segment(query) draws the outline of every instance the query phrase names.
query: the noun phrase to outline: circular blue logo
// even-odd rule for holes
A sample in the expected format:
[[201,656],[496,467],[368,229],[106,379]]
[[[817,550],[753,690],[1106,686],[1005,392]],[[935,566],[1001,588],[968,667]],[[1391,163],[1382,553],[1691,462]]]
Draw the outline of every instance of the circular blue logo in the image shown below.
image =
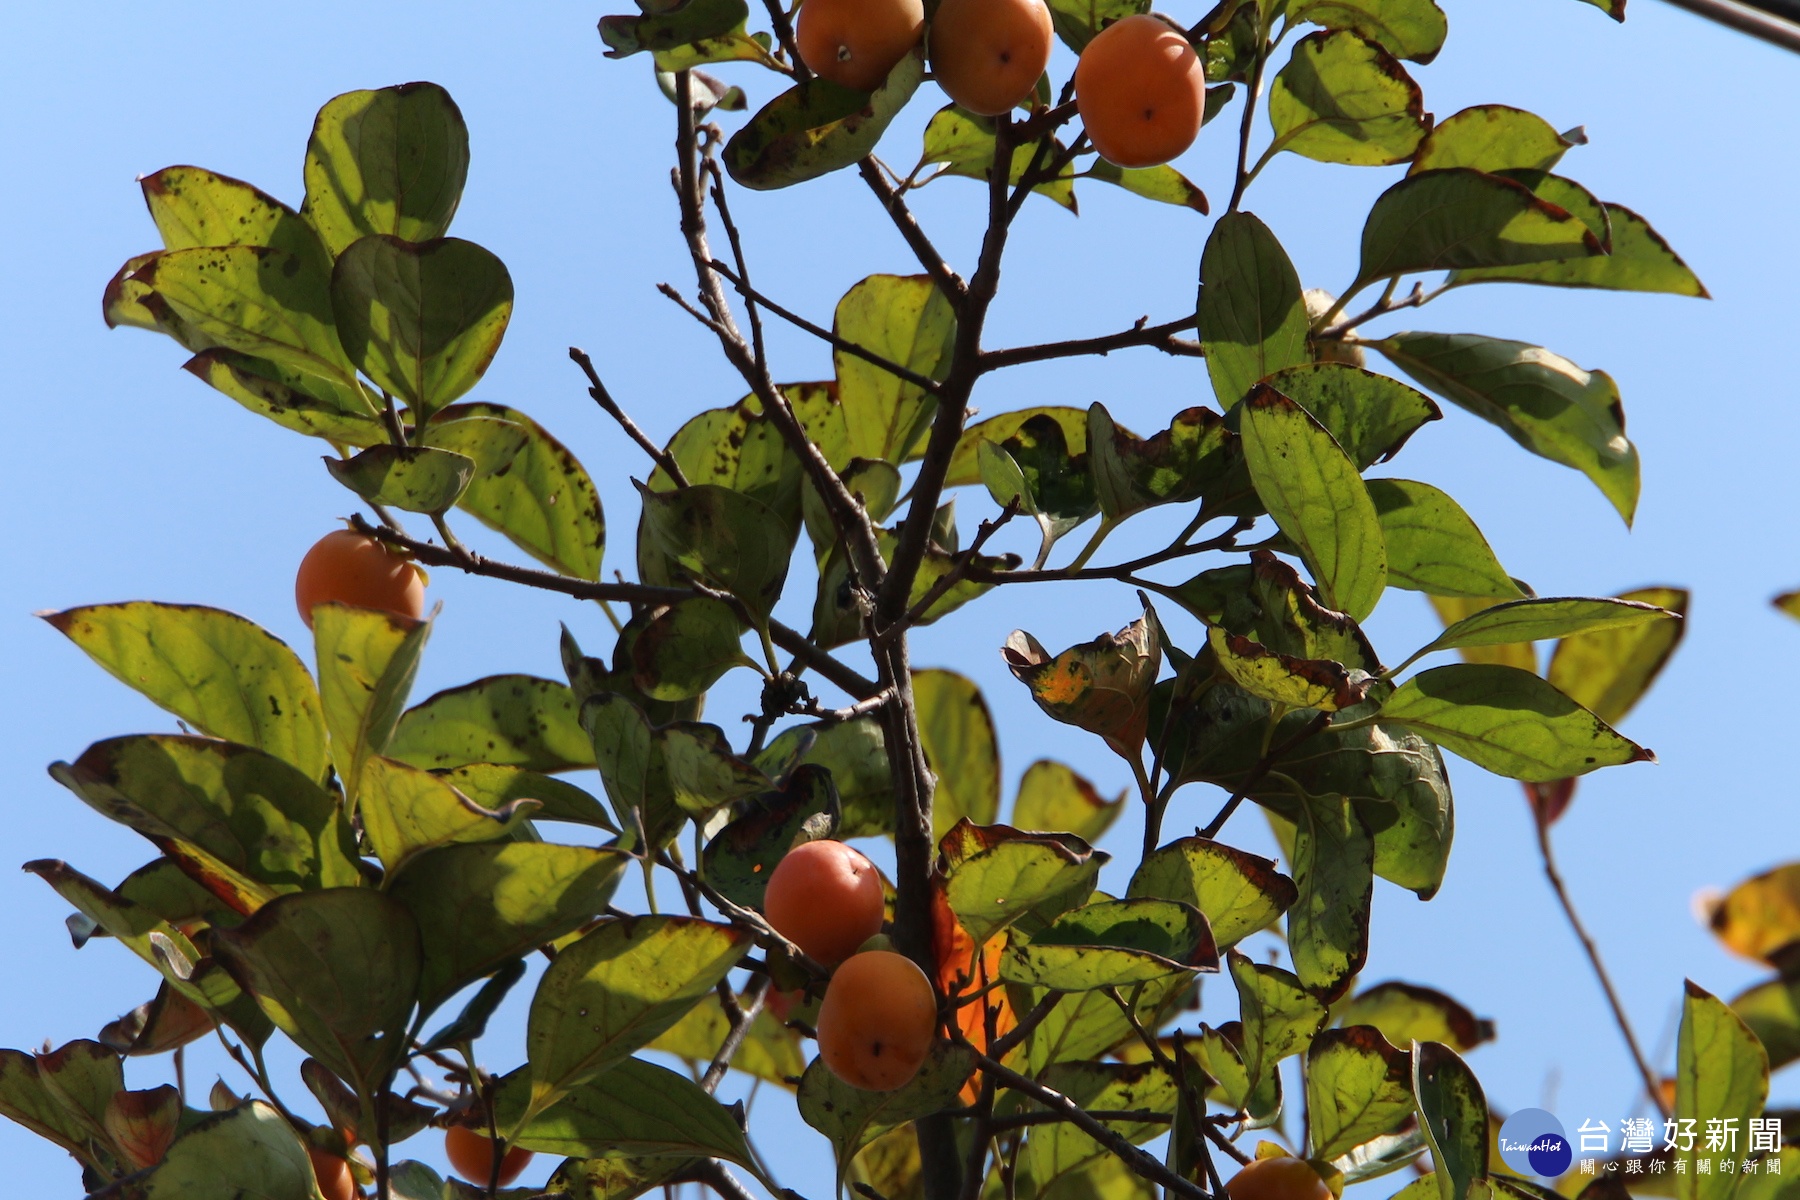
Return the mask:
[[1506,1119],[1499,1132],[1498,1139],[1501,1158],[1508,1167],[1521,1174],[1550,1178],[1563,1175],[1572,1165],[1573,1152],[1562,1125],[1555,1116],[1546,1111],[1534,1108],[1517,1111]]

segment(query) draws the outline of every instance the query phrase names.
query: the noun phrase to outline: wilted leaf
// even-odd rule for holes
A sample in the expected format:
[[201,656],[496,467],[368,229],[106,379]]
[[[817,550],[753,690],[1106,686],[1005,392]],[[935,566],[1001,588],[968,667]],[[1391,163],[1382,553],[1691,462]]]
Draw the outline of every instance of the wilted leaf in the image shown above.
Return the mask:
[[1712,931],[1731,950],[1745,957],[1781,965],[1787,959],[1785,952],[1800,942],[1800,863],[1789,863],[1758,874],[1738,884],[1712,906],[1707,922]]
[[1258,643],[1215,626],[1208,630],[1208,644],[1221,670],[1247,692],[1290,708],[1334,712],[1361,703],[1371,680],[1363,672],[1354,672],[1336,661],[1301,658],[1277,652]]
[[1150,693],[1161,665],[1161,649],[1148,608],[1145,616],[1119,631],[1070,648],[1053,657],[1029,634],[1017,630],[1009,637],[1002,654],[1014,675],[1029,688],[1038,705],[1054,719],[1100,735],[1120,755],[1134,760],[1147,731]]

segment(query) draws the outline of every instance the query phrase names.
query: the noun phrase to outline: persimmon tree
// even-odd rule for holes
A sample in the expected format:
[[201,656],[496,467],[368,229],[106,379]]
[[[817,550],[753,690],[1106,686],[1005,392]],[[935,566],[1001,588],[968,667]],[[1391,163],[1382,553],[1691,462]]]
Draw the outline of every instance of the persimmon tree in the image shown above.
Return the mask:
[[[1454,819],[1445,752],[1528,785],[1553,883],[1549,830],[1582,774],[1651,757],[1614,728],[1675,645],[1686,593],[1544,599],[1506,572],[1472,520],[1440,486],[1378,473],[1451,404],[1586,477],[1629,522],[1640,476],[1613,380],[1545,349],[1491,335],[1373,329],[1458,287],[1504,283],[1705,295],[1700,282],[1641,216],[1557,172],[1582,135],[1498,104],[1432,119],[1406,65],[1436,56],[1448,29],[1433,0],[1227,0],[1183,31],[1134,0],[1050,4],[1051,28],[1085,68],[996,103],[1044,27],[1030,4],[959,5],[955,25],[980,46],[930,45],[980,114],[949,105],[928,119],[917,169],[901,176],[874,154],[898,111],[925,100],[927,54],[907,20],[871,91],[815,78],[777,0],[751,30],[744,0],[678,0],[600,22],[611,57],[650,59],[674,113],[676,221],[694,280],[665,290],[742,378],[743,399],[696,413],[665,446],[644,435],[578,349],[590,396],[646,456],[631,563],[603,579],[606,526],[592,478],[562,442],[518,408],[470,397],[507,330],[513,284],[492,252],[448,234],[471,158],[464,120],[444,89],[422,82],[332,98],[311,130],[299,208],[204,168],[172,166],[141,181],[163,247],[128,260],[105,290],[105,319],[172,337],[192,374],[257,415],[322,442],[355,511],[298,587],[314,664],[246,619],[212,608],[141,601],[50,613],[48,622],[183,729],[102,740],[50,772],[79,798],[152,842],[155,858],[111,886],[57,860],[27,864],[74,907],[74,939],[116,938],[154,971],[155,995],[91,1039],[42,1053],[0,1052],[0,1110],[71,1152],[90,1193],[109,1197],[628,1196],[685,1180],[740,1198],[750,1177],[779,1194],[782,1160],[755,1153],[740,1111],[713,1098],[732,1069],[791,1090],[846,1184],[872,1200],[1220,1194],[1262,1129],[1295,1160],[1244,1177],[1333,1191],[1429,1160],[1407,1197],[1549,1194],[1490,1167],[1487,1102],[1460,1054],[1494,1033],[1459,1002],[1418,983],[1362,983],[1376,877],[1431,898],[1447,871]],[[1188,95],[1239,150],[1204,241],[1197,309],[1070,341],[995,347],[983,333],[1018,212],[1101,183],[1208,215],[1208,196],[1166,161],[1194,132],[1163,127]],[[1093,581],[1098,637],[1054,652],[1022,630],[996,649],[1045,717],[1099,738],[1127,764],[1138,795],[1117,802],[1052,760],[1026,770],[1005,824],[990,702],[961,674],[912,664],[909,632],[1042,581]],[[854,170],[917,261],[855,284],[830,315],[803,316],[759,291],[729,203],[736,188],[780,189]],[[562,631],[564,681],[502,674],[408,703],[431,630],[407,562],[604,605],[618,639],[597,658]],[[1365,219],[1355,278],[1313,291],[1252,206],[1261,170],[1280,153],[1395,172]],[[1135,349],[1189,359],[1197,399],[1145,434],[1124,428],[1101,402],[969,417],[982,381],[1011,366]],[[1767,1058],[1730,1008],[1691,988],[1674,1107],[1689,1116],[1760,1113]],[[124,1062],[218,1036],[243,1068],[246,1094],[125,1088]],[[974,262],[952,264],[909,208],[909,192],[954,175],[987,222]],[[1432,596],[1447,627],[1426,645],[1378,653],[1359,625],[1394,587]],[[527,998],[526,1062],[487,1070],[482,1035],[535,955],[549,962]],[[1126,803],[1143,806],[1144,836],[1123,898],[1097,892],[1101,837]],[[832,347],[834,378],[794,381],[767,350],[770,321],[789,322]],[[879,922],[861,856],[823,848],[780,870],[795,846],[860,837],[893,840]],[[749,724],[701,722],[708,689],[743,670],[762,679]],[[1107,536],[1156,507],[1179,532],[1156,552],[1110,561]],[[776,618],[797,553],[818,575],[807,629]],[[746,95],[699,68],[765,70],[783,89],[745,120]],[[1249,800],[1277,831],[1280,864],[1230,844]],[[439,1180],[404,1144],[437,1127],[464,1179]],[[473,516],[538,565],[478,555],[456,533]],[[980,487],[999,508],[965,539],[949,498]],[[1216,1027],[1191,1019],[1206,974],[1241,1010]],[[835,70],[868,66],[859,30],[820,33]],[[305,1052],[299,1081],[275,1078],[263,1050],[278,1035]],[[506,1190],[527,1152],[558,1157],[547,1186]],[[1253,961],[1235,947],[1262,930],[1280,931],[1284,961]],[[1725,1200],[1737,1178],[1694,1172],[1683,1197]],[[1119,149],[1097,157],[1081,115],[1106,111]],[[352,562],[372,565],[377,590],[347,591]],[[615,906],[634,872],[650,912]],[[605,799],[557,776],[597,769]],[[692,1078],[640,1056],[649,1050],[691,1060]],[[1132,86],[1164,87],[1139,123]],[[1530,645],[1559,640],[1544,672]]]

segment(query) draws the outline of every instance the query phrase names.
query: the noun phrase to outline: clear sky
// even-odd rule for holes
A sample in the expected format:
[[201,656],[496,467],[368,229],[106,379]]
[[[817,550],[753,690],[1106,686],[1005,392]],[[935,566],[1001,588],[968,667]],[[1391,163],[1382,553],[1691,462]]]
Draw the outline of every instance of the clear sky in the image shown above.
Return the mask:
[[[181,371],[173,343],[101,324],[100,288],[123,259],[157,243],[133,177],[179,162],[243,177],[297,204],[304,142],[316,107],[340,91],[429,78],[450,88],[472,128],[473,171],[455,230],[506,260],[519,295],[508,341],[475,398],[523,407],[565,440],[596,475],[615,533],[609,565],[628,567],[642,459],[586,400],[564,350],[587,347],[618,397],[656,437],[741,391],[704,333],[652,289],[688,279],[667,182],[674,122],[644,60],[604,60],[590,4],[352,3],[11,4],[0,10],[0,146],[13,174],[0,195],[8,246],[0,301],[9,439],[0,500],[10,513],[0,580],[0,767],[10,860],[58,857],[111,882],[152,856],[145,843],[81,806],[43,772],[104,736],[171,728],[171,720],[111,680],[31,612],[139,597],[217,605],[248,615],[311,655],[290,597],[294,563],[353,504],[317,462],[321,447],[250,416]],[[1788,724],[1800,629],[1766,602],[1800,580],[1792,514],[1800,497],[1792,354],[1799,59],[1652,0],[1635,0],[1624,27],[1576,0],[1444,0],[1452,28],[1446,51],[1416,74],[1440,119],[1470,103],[1510,102],[1590,134],[1561,170],[1648,217],[1707,282],[1712,302],[1501,286],[1466,289],[1381,327],[1481,332],[1538,342],[1617,379],[1645,467],[1636,530],[1628,532],[1585,479],[1521,452],[1499,432],[1457,410],[1416,437],[1394,469],[1447,487],[1481,523],[1505,564],[1544,594],[1601,594],[1664,581],[1696,589],[1687,644],[1625,730],[1662,759],[1589,778],[1557,834],[1566,875],[1612,965],[1641,1034],[1668,1067],[1682,977],[1730,996],[1760,972],[1727,956],[1691,918],[1689,897],[1800,853]],[[1428,905],[1382,884],[1367,978],[1434,984],[1499,1022],[1500,1041],[1471,1057],[1497,1109],[1545,1104],[1573,1124],[1628,1115],[1634,1078],[1593,983],[1542,882],[1519,788],[1456,761],[1457,848],[1443,892]],[[991,324],[993,345],[1099,333],[1188,309],[1208,220],[1088,185],[1079,219],[1038,200],[1025,207]],[[1009,790],[1028,762],[1054,753],[1116,793],[1127,772],[1100,744],[1051,725],[1003,670],[997,647],[1021,623],[1054,648],[1124,624],[1136,614],[1129,590],[1093,584],[1003,591],[916,638],[915,663],[953,666],[979,679],[997,713]],[[24,1047],[82,1037],[149,997],[155,980],[114,943],[70,949],[61,901],[28,875],[0,871],[10,954],[0,981],[0,1044]],[[841,292],[867,273],[914,269],[904,247],[851,174],[735,201],[762,288],[824,322]],[[431,592],[445,604],[415,696],[503,670],[556,676],[559,619],[598,651],[610,641],[598,610],[438,571]],[[1280,234],[1308,285],[1340,289],[1351,275],[1362,215],[1396,170],[1323,166],[1282,155],[1246,202]],[[981,410],[1101,400],[1130,427],[1153,432],[1181,407],[1210,402],[1203,365],[1136,352],[1015,372],[982,385]],[[790,1184],[816,1199],[829,1193],[828,1149],[797,1124],[790,1097],[764,1088],[754,1118]],[[75,1196],[78,1172],[60,1150],[0,1123],[13,1195]],[[917,210],[958,265],[972,258],[981,200],[975,183],[945,179],[920,194]],[[1415,594],[1390,591],[1371,627],[1389,662],[1428,638],[1433,619]],[[1222,122],[1179,164],[1223,207],[1232,146]],[[830,371],[822,346],[778,329],[772,343],[783,375],[806,380]],[[935,97],[922,94],[880,148],[894,165],[909,167]],[[504,1070],[520,1060],[521,990],[491,1041],[487,1065]],[[750,693],[739,685],[716,694],[709,715],[735,736]],[[1168,828],[1201,822],[1220,799],[1197,788],[1177,799]],[[1226,837],[1267,849],[1266,825],[1245,810]],[[191,1070],[201,1091],[230,1064],[200,1049]],[[776,81],[750,68],[728,73],[761,103]],[[130,1065],[132,1087],[165,1082],[162,1058]],[[1209,989],[1208,1019],[1228,1017],[1236,1002],[1224,984]],[[993,508],[984,494],[964,494],[964,529]],[[788,610],[804,614],[812,588],[797,570]],[[1136,820],[1123,820],[1108,844],[1135,846]],[[463,521],[476,548],[512,553]]]

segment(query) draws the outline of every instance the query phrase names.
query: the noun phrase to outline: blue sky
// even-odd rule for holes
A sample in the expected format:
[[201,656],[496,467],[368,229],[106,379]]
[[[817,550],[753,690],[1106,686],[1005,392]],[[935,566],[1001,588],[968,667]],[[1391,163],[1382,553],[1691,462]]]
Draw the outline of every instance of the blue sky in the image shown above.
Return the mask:
[[[619,399],[658,438],[741,391],[703,332],[652,289],[687,277],[666,179],[674,121],[643,60],[605,61],[587,4],[406,3],[251,6],[172,1],[155,5],[9,5],[0,16],[9,65],[1,80],[8,268],[0,299],[12,447],[0,487],[9,522],[0,588],[0,766],[11,860],[57,857],[112,881],[150,857],[148,846],[74,802],[42,770],[106,735],[170,728],[170,720],[103,674],[31,612],[135,597],[205,603],[244,613],[311,655],[291,600],[292,566],[352,505],[306,441],[246,414],[184,373],[171,342],[102,326],[99,290],[122,259],[156,244],[133,178],[172,163],[202,164],[298,202],[303,141],[317,106],[340,91],[426,78],[448,86],[471,125],[474,167],[456,228],[508,262],[519,298],[508,341],[475,397],[522,407],[563,437],[595,474],[615,530],[610,565],[628,565],[641,457],[585,398],[564,350],[586,346]],[[1537,342],[1617,378],[1645,468],[1636,529],[1628,532],[1592,486],[1457,410],[1413,439],[1396,470],[1447,487],[1479,521],[1509,569],[1545,594],[1601,594],[1664,581],[1696,589],[1687,644],[1626,730],[1662,760],[1589,778],[1557,834],[1565,874],[1613,968],[1642,1037],[1668,1060],[1682,977],[1729,996],[1759,974],[1718,947],[1689,914],[1690,895],[1793,857],[1800,846],[1785,720],[1800,631],[1766,602],[1800,580],[1792,520],[1800,489],[1791,369],[1797,132],[1782,103],[1800,86],[1800,59],[1645,0],[1622,28],[1577,0],[1445,0],[1452,36],[1438,62],[1415,72],[1440,119],[1470,103],[1510,102],[1590,134],[1561,170],[1648,217],[1707,282],[1712,302],[1501,286],[1465,289],[1377,328],[1483,332]],[[1634,1075],[1542,879],[1518,787],[1456,762],[1457,850],[1443,892],[1427,905],[1383,884],[1366,980],[1398,978],[1439,986],[1499,1023],[1500,1042],[1471,1056],[1496,1108],[1544,1104],[1571,1124],[1629,1114]],[[1080,218],[1034,200],[1020,221],[990,328],[993,346],[1102,332],[1186,310],[1209,221],[1095,185],[1084,189]],[[1091,583],[993,595],[915,639],[915,664],[955,666],[978,679],[997,711],[1008,789],[1032,760],[1054,753],[1116,793],[1127,772],[1098,742],[1069,735],[1026,702],[996,652],[1017,623],[1055,649],[1133,618],[1128,590]],[[114,944],[70,949],[60,901],[32,877],[0,871],[12,956],[0,990],[0,1045],[82,1038],[151,994],[154,981]],[[852,175],[734,200],[761,288],[823,322],[840,293],[867,273],[914,269],[905,249]],[[597,649],[609,641],[598,610],[444,572],[432,584],[444,606],[416,696],[500,670],[555,675],[558,620]],[[1283,154],[1246,201],[1283,239],[1308,285],[1339,289],[1351,277],[1362,214],[1397,172],[1318,165]],[[1152,432],[1181,407],[1210,402],[1203,365],[1139,352],[1020,370],[985,382],[975,401],[986,414],[1035,403],[1106,404],[1123,423]],[[830,1190],[825,1144],[798,1127],[789,1098],[764,1088],[754,1118],[791,1185],[816,1198]],[[950,178],[921,192],[916,208],[954,263],[968,264],[979,232],[980,189]],[[0,1144],[18,1195],[75,1195],[78,1174],[60,1150],[0,1123]],[[1428,638],[1433,622],[1422,599],[1390,591],[1370,627],[1389,662]],[[1181,165],[1221,206],[1229,190],[1230,121],[1208,129]],[[803,380],[830,372],[823,347],[783,329],[770,331],[781,374]],[[935,101],[922,95],[880,149],[904,171]],[[515,1003],[487,1052],[497,1070],[518,1062],[522,1009]],[[750,693],[739,683],[716,693],[709,716],[735,734]],[[1195,788],[1175,801],[1170,829],[1203,821],[1220,799]],[[1247,809],[1226,836],[1266,850],[1267,826]],[[1169,532],[1153,520],[1114,539],[1123,552]],[[132,1063],[133,1087],[165,1081],[166,1059]],[[229,1064],[200,1050],[191,1069],[200,1089]],[[731,74],[761,103],[774,78],[748,68]],[[964,528],[993,508],[984,495],[964,493]],[[1214,986],[1207,1017],[1230,1015],[1229,987]],[[1137,844],[1130,818],[1108,840],[1116,851]],[[801,576],[789,605],[803,615],[811,589]],[[504,550],[481,530],[467,530],[478,549]]]

